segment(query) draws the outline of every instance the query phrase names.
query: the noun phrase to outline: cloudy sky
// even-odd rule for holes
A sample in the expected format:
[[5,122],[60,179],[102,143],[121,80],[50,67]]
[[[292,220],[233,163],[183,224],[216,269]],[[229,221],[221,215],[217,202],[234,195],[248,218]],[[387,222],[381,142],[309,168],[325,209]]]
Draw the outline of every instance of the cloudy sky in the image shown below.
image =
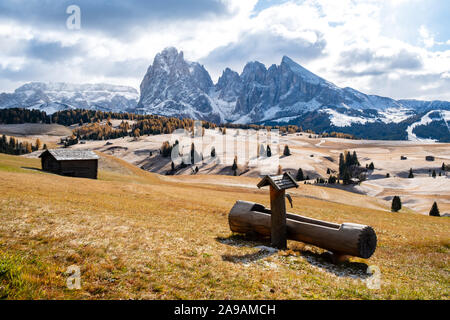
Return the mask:
[[[241,72],[246,62],[256,60],[268,65],[279,64],[283,55],[287,55],[311,71],[341,87],[349,86],[364,92],[397,98],[437,99],[450,100],[450,0],[220,0],[95,0],[0,0],[0,92],[9,92],[28,81],[61,81],[77,83],[108,83],[129,85],[137,88],[156,53],[169,46],[183,50],[188,60],[202,62],[215,81],[226,66]],[[81,11],[81,28],[77,30],[69,29],[65,23],[71,14],[66,14],[67,6],[78,5]]]

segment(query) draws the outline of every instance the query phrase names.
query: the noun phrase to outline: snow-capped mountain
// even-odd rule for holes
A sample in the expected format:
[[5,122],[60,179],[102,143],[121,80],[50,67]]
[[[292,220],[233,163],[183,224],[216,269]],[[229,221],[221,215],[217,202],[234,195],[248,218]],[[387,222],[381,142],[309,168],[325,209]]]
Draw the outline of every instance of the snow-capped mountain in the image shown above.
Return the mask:
[[335,131],[353,134],[359,137],[374,139],[432,139],[442,141],[450,141],[450,132],[448,128],[448,111],[450,111],[450,102],[440,101],[395,100],[390,98],[372,95],[368,95],[351,88],[341,88],[309,71],[285,55],[279,65],[273,65],[268,68],[262,63],[255,61],[247,63],[241,74],[226,68],[215,85],[207,70],[200,63],[185,61],[183,52],[173,48],[167,48],[156,55],[140,85],[140,96],[135,89],[128,87],[102,84],[94,85],[78,85],[62,83],[30,83],[16,89],[14,93],[0,93],[0,108],[24,107],[38,109],[51,113],[62,109],[78,108],[120,112],[130,112],[187,118],[223,123],[282,125],[292,124],[319,132],[328,132]]
[[57,83],[50,83],[32,82],[24,85],[15,90],[14,93],[4,93],[0,94],[0,108],[13,108],[17,107],[42,110],[50,114],[60,110],[80,108],[83,109],[91,109],[105,111],[122,112],[135,107],[138,99],[139,95],[136,89],[130,87],[106,84],[79,84]]
[[136,112],[179,117],[186,117],[217,122],[231,122],[243,124],[295,124],[310,129],[321,131],[337,130],[360,135],[365,132],[365,127],[371,127],[369,137],[375,137],[381,129],[377,127],[385,124],[388,133],[391,127],[399,131],[394,137],[401,139],[408,138],[406,128],[427,112],[434,110],[450,110],[450,102],[437,101],[431,102],[408,100],[395,100],[390,98],[364,94],[351,88],[341,88],[314,74],[301,66],[288,57],[283,57],[280,65],[273,65],[268,68],[260,62],[249,62],[240,74],[226,67],[216,85],[212,82],[208,73],[202,65],[184,60],[183,52],[179,52],[174,48],[167,48],[156,56],[141,84],[141,97]]
[[256,61],[247,63],[240,75],[227,67],[215,85],[205,68],[197,63],[184,61],[183,53],[174,48],[167,48],[156,56],[141,84],[141,95],[138,107],[139,112],[178,116],[189,116],[193,118],[208,120],[219,119],[226,122],[251,123],[274,120],[298,116],[306,112],[328,107],[349,108],[359,110],[377,110],[380,114],[378,120],[383,121],[400,122],[413,112],[417,111],[421,112],[431,108],[443,108],[450,107],[450,102],[428,102],[409,100],[397,101],[389,98],[365,94],[351,88],[340,88],[304,68],[288,57],[284,57],[279,65],[272,65],[267,69],[263,64]]
[[149,67],[140,87],[141,93],[139,102],[135,110],[141,113],[202,119],[218,122],[223,122],[223,117],[209,95],[209,92],[214,86],[209,74],[202,65],[198,63],[188,62],[184,60],[183,52],[179,52],[174,48],[168,48],[156,55],[152,65]]

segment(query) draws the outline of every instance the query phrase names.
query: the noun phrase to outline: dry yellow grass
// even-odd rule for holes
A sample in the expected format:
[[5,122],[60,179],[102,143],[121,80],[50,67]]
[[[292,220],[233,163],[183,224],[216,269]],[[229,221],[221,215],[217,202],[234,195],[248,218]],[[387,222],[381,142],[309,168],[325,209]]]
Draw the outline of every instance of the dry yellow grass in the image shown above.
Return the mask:
[[[226,216],[237,198],[269,205],[267,192],[245,188],[203,184],[192,184],[166,180],[109,156],[103,156],[99,180],[76,179],[44,173],[32,168],[41,168],[38,160],[0,154],[0,297],[11,299],[37,298],[50,299],[324,299],[449,299],[449,247],[450,221],[446,218],[437,218],[408,213],[393,213],[305,197],[294,196],[295,208],[289,211],[335,222],[351,222],[368,224],[374,227],[378,236],[378,249],[370,260],[353,259],[339,266],[333,266],[326,261],[318,248],[289,241],[290,250],[270,255],[254,247],[261,244],[231,234]],[[364,282],[367,265],[377,265],[381,271],[381,290],[369,290]],[[81,268],[81,290],[66,289],[66,268],[74,264]]]

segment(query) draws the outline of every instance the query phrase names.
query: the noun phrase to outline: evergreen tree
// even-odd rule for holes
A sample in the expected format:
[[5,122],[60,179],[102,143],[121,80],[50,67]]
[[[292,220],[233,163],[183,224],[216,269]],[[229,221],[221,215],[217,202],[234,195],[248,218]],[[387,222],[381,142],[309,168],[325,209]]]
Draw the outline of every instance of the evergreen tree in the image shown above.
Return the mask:
[[352,158],[352,164],[356,166],[359,166],[360,164],[358,160],[358,158],[356,152],[357,151],[353,151]]
[[351,166],[353,164],[352,162],[353,160],[350,152],[348,151],[345,156],[345,165],[347,168]]
[[270,146],[268,144],[267,149],[267,157],[271,157],[272,155]]
[[441,170],[443,171],[447,170],[446,169],[445,163],[442,163],[442,165]]
[[386,175],[386,178],[390,178],[390,174],[388,172]]
[[370,163],[368,169],[369,167],[369,170],[373,171],[375,168],[373,162]]
[[348,170],[349,169],[345,169],[343,177],[343,184],[345,185],[349,185],[351,181],[351,176]]
[[342,177],[343,177],[345,169],[346,165],[345,167],[345,162],[343,153],[341,153],[339,157],[339,176]]
[[191,164],[194,164],[196,159],[195,158],[195,145],[193,142],[191,145],[190,158],[191,156]]
[[175,165],[173,161],[171,163],[171,170],[172,172],[175,171]]
[[394,196],[393,201],[392,199],[391,211],[394,212],[398,212],[402,207],[401,200],[399,196]]
[[330,168],[327,168],[327,174],[330,175],[331,173],[331,172]]
[[411,167],[409,173],[408,178],[414,178],[414,176],[412,168]]
[[284,156],[289,156],[291,155],[288,145],[285,145],[284,152],[283,151]]
[[235,156],[231,170],[232,169],[234,171],[236,171],[238,167],[237,164],[237,156]]
[[211,157],[214,158],[215,158],[216,154],[215,147],[212,147],[211,150]]
[[432,177],[435,178],[436,178],[436,172],[434,169],[432,172]]
[[305,180],[304,177],[304,176],[303,172],[301,168],[299,168],[297,173],[296,178],[297,181],[301,181]]
[[434,202],[431,209],[429,213],[430,216],[440,217],[440,213],[436,202]]

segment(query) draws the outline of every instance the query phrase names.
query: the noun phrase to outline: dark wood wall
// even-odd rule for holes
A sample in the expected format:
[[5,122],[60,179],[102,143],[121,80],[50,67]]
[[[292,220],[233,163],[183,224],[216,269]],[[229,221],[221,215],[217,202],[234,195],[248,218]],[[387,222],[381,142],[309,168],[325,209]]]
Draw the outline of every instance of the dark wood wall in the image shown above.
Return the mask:
[[86,178],[97,179],[98,165],[98,160],[74,160],[58,161],[51,156],[45,156],[41,159],[42,165],[42,170],[66,176],[79,177]]

